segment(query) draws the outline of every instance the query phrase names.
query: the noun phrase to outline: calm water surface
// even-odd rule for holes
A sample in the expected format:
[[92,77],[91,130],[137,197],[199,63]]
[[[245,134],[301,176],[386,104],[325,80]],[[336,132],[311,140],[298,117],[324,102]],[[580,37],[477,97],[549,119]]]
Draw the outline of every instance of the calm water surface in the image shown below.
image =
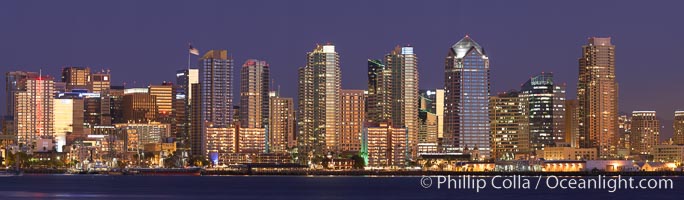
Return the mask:
[[560,189],[518,190],[497,190],[490,187],[478,193],[473,190],[464,190],[423,188],[420,183],[421,177],[316,177],[294,176],[204,176],[200,177],[180,176],[111,176],[89,175],[27,175],[19,177],[0,177],[0,199],[528,199],[532,198],[537,199],[575,200],[582,199],[680,199],[684,197],[684,177],[657,177],[674,179],[674,189],[664,190],[621,190],[611,193],[605,190],[564,190]]

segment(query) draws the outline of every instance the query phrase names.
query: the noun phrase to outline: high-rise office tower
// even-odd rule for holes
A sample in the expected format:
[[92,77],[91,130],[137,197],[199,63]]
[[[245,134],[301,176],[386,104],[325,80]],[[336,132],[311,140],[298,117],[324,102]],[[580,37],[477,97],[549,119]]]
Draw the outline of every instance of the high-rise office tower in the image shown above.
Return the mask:
[[337,151],[337,138],[339,134],[340,110],[340,97],[341,75],[339,64],[339,55],[335,50],[335,46],[331,44],[317,45],[313,51],[307,53],[307,64],[299,69],[298,98],[298,133],[297,137],[301,161],[308,161],[314,157],[320,157],[324,155],[328,152],[333,152]]
[[83,136],[83,123],[84,111],[83,107],[84,103],[82,99],[54,99],[53,105],[54,123],[54,139],[56,148],[58,152],[63,152],[65,146],[70,144],[67,139],[67,135],[74,135],[71,137],[78,135]]
[[565,122],[564,127],[565,125],[565,142],[570,144],[570,146],[575,148],[579,148],[579,124],[578,105],[578,101],[575,99],[571,100],[565,100],[565,114],[564,118]]
[[111,99],[107,95],[109,94],[95,94],[84,98],[85,109],[84,118],[84,122],[90,127],[102,125],[111,125],[112,120],[111,115]]
[[[210,50],[200,59],[200,63],[201,105],[201,117],[200,122],[202,123],[201,127],[204,128],[206,123],[210,123],[214,127],[231,127],[233,120],[232,84],[233,72],[233,59],[228,56],[227,50]],[[202,134],[203,152],[206,152],[206,134]]]
[[173,109],[174,88],[172,83],[165,82],[160,85],[152,85],[148,86],[149,95],[154,96],[156,102],[158,118],[163,118],[172,115]]
[[444,151],[449,152],[456,152],[467,153],[471,155],[473,159],[485,159],[490,156],[491,146],[490,140],[489,103],[490,82],[489,81],[490,72],[489,59],[482,47],[466,35],[465,37],[451,47],[446,58],[445,73],[445,101],[443,143]]
[[611,38],[601,38],[593,37],[589,39],[588,44],[582,47],[583,51],[582,56],[579,60],[579,71],[577,95],[579,103],[580,129],[580,144],[582,148],[597,148],[599,153],[599,158],[607,158],[614,157],[615,153],[616,143],[618,108],[618,85],[615,78],[615,46],[611,44]]
[[6,107],[4,115],[2,119],[2,133],[6,135],[12,135],[16,134],[14,127],[14,120],[15,98],[15,92],[21,91],[25,90],[25,83],[24,79],[29,78],[37,78],[39,75],[39,73],[32,72],[18,71],[12,71],[5,74],[6,81],[5,86]]
[[388,106],[386,106],[389,102],[386,98],[386,88],[383,87],[383,83],[382,78],[383,74],[383,70],[385,70],[385,66],[381,60],[368,59],[368,69],[367,67],[368,75],[368,97],[366,100],[366,120],[370,122],[376,122],[385,120],[389,117],[389,113]]
[[679,145],[684,145],[684,111],[675,111],[674,122],[673,121],[674,131],[673,138],[674,144]]
[[408,143],[406,131],[407,132],[406,128],[394,128],[391,124],[391,122],[371,123],[369,122],[364,125],[362,137],[362,157],[364,157],[369,167],[399,167],[407,165],[407,148],[406,144]]
[[14,92],[14,125],[18,144],[29,145],[37,139],[44,138],[52,138],[54,134],[54,120],[53,105],[54,82],[52,77],[42,76],[36,77],[28,77],[21,80],[17,84],[23,87],[19,90]]
[[233,59],[228,56],[227,50],[209,50],[200,60],[200,84],[202,84],[201,90],[202,101],[201,105],[202,123],[211,122],[214,127],[227,127],[231,125],[233,120],[232,84],[233,72]]
[[188,99],[188,100],[187,104],[190,105],[192,101],[191,100],[193,91],[191,87],[192,84],[199,83],[199,69],[183,69],[181,70],[177,70],[176,77],[177,89],[177,93],[180,94],[185,95],[186,99]]
[[109,93],[110,103],[110,114],[112,119],[112,123],[126,123],[123,119],[123,102],[124,90],[124,86],[110,86],[110,88],[108,92]]
[[565,100],[565,92],[564,87],[554,83],[553,74],[549,73],[543,73],[531,78],[521,86],[520,96],[527,99],[529,111],[528,115],[529,121],[530,144],[533,151],[545,149],[543,147],[554,146],[558,142],[564,142],[565,132],[564,122],[565,108],[564,102]]
[[[189,138],[188,136],[189,144],[187,147],[190,148],[190,154],[194,156],[200,156],[205,155],[206,148],[206,144],[203,143],[205,136],[203,129],[201,118],[202,115],[201,110],[201,97],[202,97],[200,92],[192,92],[190,111],[189,111],[190,119]],[[201,91],[201,85],[198,83],[192,83],[191,86],[192,91]]]
[[107,92],[110,88],[111,84],[111,76],[109,72],[110,71],[103,71],[101,72],[97,72],[92,74],[91,77],[91,81],[89,90],[94,93],[100,93],[107,94]]
[[[181,142],[181,149],[187,150],[191,148],[190,145],[191,128],[192,120],[192,97],[194,96],[192,88],[192,84],[195,84],[199,83],[199,69],[191,69],[189,68],[187,69],[178,70],[176,74],[176,93],[174,105],[176,105],[176,119],[177,129],[181,134],[176,136]],[[179,106],[180,102],[186,105],[182,110]]]
[[631,154],[651,154],[653,149],[652,148],[659,144],[659,140],[660,126],[658,119],[656,117],[656,111],[633,111],[631,119],[631,129],[630,138]]
[[490,97],[490,110],[492,138],[492,155],[498,159],[513,159],[515,153],[531,153],[530,142],[530,119],[528,109],[529,104],[528,99],[524,97],[517,92],[513,91]]
[[61,75],[62,82],[66,82],[66,90],[71,91],[74,89],[90,89],[91,85],[91,75],[90,68],[84,67],[66,67],[62,69],[62,77]]
[[443,135],[443,127],[444,105],[444,89],[437,89],[433,90],[420,90],[420,97],[419,106],[421,110],[425,110],[436,115],[437,125],[437,137],[442,139]]
[[172,82],[164,82],[160,85],[148,85],[148,94],[154,96],[157,113],[156,114],[155,121],[170,125],[169,128],[172,135],[174,136],[179,134],[176,125],[176,118],[174,108],[174,102],[176,91]]
[[340,132],[338,140],[339,142],[339,152],[359,152],[361,145],[361,134],[364,122],[365,114],[364,108],[365,102],[365,90],[351,90],[343,89],[340,94],[341,98],[340,102],[341,106],[340,113],[341,117],[340,126]]
[[386,67],[391,71],[391,76],[390,80],[391,88],[390,90],[391,102],[390,102],[392,126],[400,128],[405,127],[408,132],[408,150],[415,159],[417,153],[418,115],[419,96],[418,59],[412,46],[397,46],[393,51],[385,56]]
[[287,153],[288,149],[296,146],[295,135],[295,126],[294,102],[292,98],[287,98],[276,96],[270,97],[269,116],[269,126],[268,137],[269,151],[275,153]]
[[264,128],[268,125],[269,107],[269,91],[270,75],[268,62],[254,59],[248,59],[243,65],[240,71],[240,119],[241,127],[246,128]]
[[617,148],[620,149],[631,149],[630,144],[631,122],[631,117],[625,114],[621,114],[618,118],[618,131],[616,137]]
[[155,121],[157,114],[156,97],[147,93],[129,93],[124,95],[122,103],[123,107],[123,120],[128,123],[145,123]]

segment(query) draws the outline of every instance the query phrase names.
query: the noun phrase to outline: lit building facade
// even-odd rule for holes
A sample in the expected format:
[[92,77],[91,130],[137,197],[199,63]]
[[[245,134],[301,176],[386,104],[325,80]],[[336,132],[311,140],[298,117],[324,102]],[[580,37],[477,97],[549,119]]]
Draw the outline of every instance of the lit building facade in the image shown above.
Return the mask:
[[653,147],[659,144],[660,124],[656,116],[656,111],[632,111],[631,123],[630,144],[632,154],[649,154],[653,151]]
[[[231,127],[233,120],[233,93],[232,89],[233,67],[233,59],[228,56],[227,50],[209,50],[200,60],[201,106],[201,117],[200,121],[203,125],[200,127],[210,127],[205,124],[209,123],[214,127]],[[204,147],[209,140],[207,135],[203,133],[202,141]],[[201,152],[207,152],[206,149]]]
[[529,124],[530,144],[533,151],[540,150],[550,146],[555,146],[556,142],[565,142],[565,129],[564,125],[565,105],[565,91],[564,87],[554,83],[553,74],[549,73],[543,73],[531,78],[521,86],[520,96],[527,99],[528,104],[527,115],[529,119]]
[[18,144],[30,145],[34,141],[43,138],[52,138],[54,134],[54,115],[53,111],[54,101],[54,83],[53,78],[44,76],[25,78],[20,81],[19,85],[24,87],[20,90],[14,92],[14,125]]
[[72,135],[72,137],[79,135],[83,135],[83,99],[54,99],[53,102],[54,126],[54,138],[58,152],[63,152],[63,146],[70,144],[69,140],[67,139],[67,135]]
[[547,147],[544,149],[538,151],[544,153],[538,153],[539,156],[545,160],[597,160],[597,149],[593,148],[583,148],[561,147]]
[[250,128],[264,128],[268,125],[269,107],[269,91],[270,75],[268,62],[254,59],[248,59],[243,65],[240,71],[240,119],[241,127]]
[[344,152],[358,152],[361,147],[361,134],[364,122],[365,116],[364,108],[365,104],[365,95],[363,90],[349,90],[343,89],[340,94],[341,98],[340,102],[341,106],[340,113],[341,117],[340,126],[340,132],[338,140],[339,142],[339,151]]
[[386,108],[385,104],[386,104],[390,101],[385,101],[386,96],[385,95],[386,88],[383,87],[382,77],[383,75],[383,70],[385,70],[385,66],[381,60],[369,59],[368,60],[367,76],[368,80],[368,93],[366,101],[366,120],[370,122],[376,122],[381,121],[389,117],[389,112]]
[[673,121],[674,131],[673,138],[674,144],[680,145],[684,145],[684,111],[675,111],[674,122]]
[[407,162],[408,146],[408,134],[406,128],[395,128],[389,123],[384,122],[380,123],[365,123],[362,136],[362,157],[365,157],[368,167],[388,168],[405,166]]
[[587,45],[582,46],[582,56],[579,60],[579,72],[577,93],[580,121],[579,125],[580,145],[583,148],[595,148],[599,149],[599,157],[604,158],[608,158],[615,157],[616,143],[616,137],[618,129],[617,121],[618,113],[618,85],[615,78],[615,46],[611,44],[611,38],[604,38],[590,37]]
[[66,90],[71,91],[74,89],[90,89],[91,85],[91,75],[90,68],[84,67],[66,67],[62,69],[62,77],[61,75],[62,82],[66,82]]
[[122,103],[123,107],[123,121],[131,123],[143,123],[153,121],[156,119],[157,113],[157,109],[155,96],[153,96],[147,93],[130,93],[124,95]]
[[653,147],[653,149],[652,153],[654,161],[663,162],[670,162],[679,163],[681,164],[684,160],[684,145],[657,145]]
[[170,129],[169,124],[163,124],[156,122],[151,122],[149,123],[136,123],[116,124],[114,125],[117,130],[125,134],[128,139],[126,143],[127,149],[133,151],[142,150],[146,144],[158,144],[162,143],[164,138],[167,138],[170,134]]
[[296,146],[295,133],[295,128],[296,124],[294,108],[294,100],[291,98],[287,98],[276,96],[272,96],[270,100],[268,136],[269,152],[278,153],[286,153],[288,149]]
[[418,87],[419,89],[418,58],[414,52],[414,48],[410,46],[397,46],[395,49],[385,56],[385,62],[386,68],[391,72],[390,81],[389,79],[391,99],[390,105],[392,125],[398,128],[405,127],[408,131],[409,150],[413,158],[417,155],[417,150],[418,138],[417,138],[419,122],[418,118],[419,94]]
[[451,47],[446,58],[445,71],[445,101],[443,141],[444,152],[467,153],[471,155],[476,159],[485,159],[490,157],[491,149],[491,137],[489,111],[490,75],[490,71],[489,58],[482,47],[468,36],[466,36]]
[[314,157],[320,157],[329,152],[334,152],[338,151],[338,143],[340,115],[340,97],[341,73],[339,65],[339,55],[335,50],[335,46],[331,44],[319,45],[311,52],[307,53],[307,65],[299,69],[298,98],[298,131],[297,138],[299,151],[303,154],[299,157],[304,161],[308,161]]
[[110,88],[111,84],[111,76],[108,70],[107,72],[98,72],[91,75],[91,81],[89,90],[94,93],[98,93],[107,94],[107,92]]
[[530,126],[528,112],[527,108],[528,104],[528,98],[521,97],[518,92],[512,91],[490,97],[490,108],[492,144],[492,154],[496,159],[510,158],[514,157],[514,154],[521,153],[531,153],[530,136]]
[[[15,102],[15,92],[22,91],[26,89],[24,79],[29,78],[37,78],[39,75],[39,73],[32,72],[18,71],[13,71],[5,73],[5,87],[6,107],[4,115],[2,119],[2,133],[6,135],[11,135],[16,136],[15,124],[14,120]],[[15,138],[11,141],[16,143],[15,139],[17,138]]]
[[565,129],[565,136],[564,138],[566,143],[570,144],[570,146],[575,148],[579,148],[579,125],[578,104],[578,100],[565,100],[565,112],[564,116],[565,124],[564,123]]

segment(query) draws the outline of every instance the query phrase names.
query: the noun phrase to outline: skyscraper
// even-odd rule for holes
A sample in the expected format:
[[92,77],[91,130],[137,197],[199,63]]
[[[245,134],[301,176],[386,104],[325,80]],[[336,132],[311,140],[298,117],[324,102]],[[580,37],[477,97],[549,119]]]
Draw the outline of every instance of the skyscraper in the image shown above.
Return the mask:
[[375,122],[382,121],[386,117],[384,113],[384,107],[385,101],[383,101],[382,94],[384,90],[382,86],[381,76],[383,71],[385,67],[381,60],[368,59],[367,77],[368,79],[368,97],[366,100],[366,120],[370,122]]
[[340,112],[341,118],[339,139],[338,137],[339,145],[339,151],[344,152],[359,152],[361,145],[361,134],[365,117],[364,107],[365,103],[365,95],[363,90],[351,90],[343,89],[340,94],[341,98],[340,102],[341,106]]
[[61,75],[62,82],[66,82],[66,90],[71,91],[74,89],[91,89],[91,75],[90,68],[85,67],[66,67],[62,69],[62,77]]
[[122,102],[123,108],[123,121],[130,123],[144,123],[156,120],[157,114],[156,97],[147,93],[130,93],[124,95]]
[[515,153],[531,153],[530,142],[530,119],[528,109],[529,104],[528,99],[524,97],[517,92],[511,91],[512,92],[503,93],[496,96],[492,96],[490,100],[490,110],[492,138],[492,155],[498,159],[513,159]]
[[[233,74],[233,59],[228,57],[227,50],[209,50],[200,60],[200,73],[201,95],[201,123],[211,123],[215,127],[229,127],[233,121],[232,82]],[[205,134],[203,134],[203,143],[206,142]],[[202,152],[207,152],[204,148]]]
[[418,114],[419,96],[418,59],[412,46],[396,46],[394,50],[385,56],[386,67],[391,71],[391,87],[390,92],[391,96],[391,100],[390,104],[392,125],[398,128],[405,127],[408,132],[408,142],[409,151],[414,159],[417,153],[417,148],[418,140],[417,136],[418,130]]
[[489,80],[490,72],[489,59],[482,47],[466,35],[465,37],[451,47],[446,58],[445,71],[445,101],[443,143],[444,151],[449,152],[469,153],[473,159],[484,159],[490,156],[491,147],[490,138],[489,99],[490,85]]
[[286,153],[289,148],[296,146],[295,135],[295,127],[294,102],[292,98],[287,98],[276,96],[270,97],[269,116],[269,143],[269,151],[275,153]]
[[656,117],[656,111],[632,111],[632,117],[630,138],[631,154],[651,154],[653,149],[652,148],[659,144],[659,138],[660,126],[659,122]]
[[105,71],[101,72],[97,72],[91,75],[91,81],[90,85],[89,90],[94,93],[101,93],[105,94],[102,96],[106,96],[107,92],[110,88],[111,84],[111,76],[108,71],[104,72]]
[[545,149],[543,147],[554,146],[558,142],[565,142],[564,138],[565,136],[564,132],[565,130],[564,123],[565,107],[564,103],[565,99],[565,92],[564,87],[554,83],[553,74],[549,73],[543,73],[531,78],[521,86],[520,96],[527,99],[529,111],[528,112],[529,122],[530,144],[533,151]]
[[675,111],[674,122],[673,121],[674,131],[673,138],[674,144],[679,145],[684,145],[684,111]]
[[298,119],[299,133],[297,137],[298,141],[299,150],[303,155],[299,156],[303,161],[307,161],[314,157],[320,157],[331,151],[336,153],[338,145],[337,138],[339,134],[340,110],[340,96],[341,74],[339,63],[339,55],[335,50],[335,46],[331,44],[317,45],[315,49],[311,52],[307,53],[307,65],[299,69],[298,100]]
[[25,83],[24,79],[29,78],[36,78],[40,75],[34,72],[16,71],[6,72],[5,94],[6,100],[6,109],[2,119],[2,130],[3,134],[10,135],[15,135],[16,133],[14,127],[15,92],[25,90]]
[[603,38],[593,37],[589,39],[588,44],[582,47],[583,51],[582,56],[579,60],[579,73],[577,95],[579,103],[580,129],[580,143],[582,148],[598,148],[599,157],[604,158],[614,157],[616,146],[618,107],[618,85],[615,78],[615,56],[614,54],[615,46],[611,44],[611,38]]
[[270,77],[269,66],[267,62],[265,61],[253,59],[248,59],[243,65],[240,71],[240,118],[241,128],[264,128],[268,125],[269,107],[269,87]]
[[570,146],[575,148],[579,148],[579,124],[578,105],[578,101],[575,99],[571,100],[565,100],[565,117],[564,115],[565,122],[564,127],[565,125],[565,142],[570,144]]
[[29,145],[37,139],[46,138],[52,138],[54,134],[54,124],[53,101],[54,83],[53,78],[45,76],[39,76],[37,77],[28,77],[19,81],[18,85],[22,85],[22,89],[14,92],[14,125],[18,144]]

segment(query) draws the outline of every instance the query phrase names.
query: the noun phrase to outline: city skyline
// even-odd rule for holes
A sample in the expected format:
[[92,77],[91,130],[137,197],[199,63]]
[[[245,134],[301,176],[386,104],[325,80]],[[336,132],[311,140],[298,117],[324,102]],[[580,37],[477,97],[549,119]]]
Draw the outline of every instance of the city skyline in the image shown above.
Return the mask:
[[[682,109],[677,100],[683,98],[676,92],[676,71],[672,74],[676,52],[682,52],[671,37],[684,31],[672,27],[668,20],[678,19],[676,12],[654,12],[633,21],[644,26],[641,30],[608,23],[619,17],[631,17],[626,14],[636,6],[629,3],[610,7],[599,2],[596,8],[588,8],[587,15],[569,21],[568,14],[553,15],[552,12],[563,12],[564,6],[571,8],[578,5],[566,3],[545,11],[536,10],[526,2],[521,5],[505,4],[487,12],[505,11],[512,19],[501,19],[504,14],[474,18],[466,8],[478,3],[454,3],[447,7],[458,7],[451,13],[442,8],[434,8],[441,12],[428,12],[426,6],[417,5],[415,12],[423,14],[409,18],[418,22],[431,22],[397,33],[386,31],[370,34],[367,28],[392,15],[389,8],[374,12],[365,7],[383,3],[352,3],[349,8],[366,16],[378,16],[369,22],[345,13],[333,13],[340,15],[334,20],[340,27],[332,27],[328,30],[299,30],[295,27],[304,25],[297,19],[309,16],[304,14],[291,14],[301,9],[287,6],[281,12],[276,1],[269,4],[253,3],[273,12],[266,17],[236,21],[236,26],[229,23],[231,14],[212,22],[227,23],[226,28],[249,27],[267,30],[271,27],[278,27],[265,35],[259,34],[249,37],[219,28],[215,33],[183,33],[155,38],[155,34],[177,31],[176,26],[189,29],[206,23],[198,20],[215,14],[172,15],[183,6],[195,6],[170,3],[171,11],[161,11],[160,17],[146,15],[134,9],[135,16],[126,16],[128,2],[123,2],[111,8],[99,7],[88,12],[101,11],[105,14],[89,13],[94,19],[77,19],[78,14],[53,13],[49,10],[26,11],[18,14],[16,10],[31,10],[31,6],[20,3],[1,6],[0,23],[8,26],[8,35],[2,39],[5,47],[0,49],[1,56],[0,63],[5,72],[18,70],[38,72],[42,68],[43,74],[53,76],[57,81],[60,69],[69,66],[90,67],[93,72],[110,68],[112,75],[112,85],[120,85],[126,81],[126,87],[144,87],[174,80],[174,71],[186,68],[187,44],[188,40],[203,53],[211,49],[226,49],[237,64],[251,58],[264,60],[271,64],[276,86],[280,85],[282,96],[297,98],[296,69],[305,65],[304,55],[315,43],[323,44],[329,41],[335,44],[339,53],[343,89],[365,89],[365,82],[351,80],[364,77],[368,59],[381,55],[397,44],[411,44],[421,59],[419,70],[421,76],[420,89],[435,89],[443,86],[443,52],[455,41],[468,34],[485,47],[492,58],[491,95],[517,88],[526,78],[542,72],[553,72],[559,83],[567,83],[568,99],[576,99],[577,59],[582,56],[580,46],[586,43],[587,37],[611,37],[616,47],[616,66],[617,80],[620,84],[619,98],[620,112],[629,113],[633,110],[657,110],[663,127],[661,136],[670,137],[673,111]],[[501,33],[500,28],[485,25],[503,25],[506,21],[542,15],[538,13],[550,15],[549,19],[533,19],[527,22],[516,22],[512,25],[537,26],[548,20],[559,20],[568,23],[566,28],[554,23],[552,27],[561,30],[518,29],[509,34]],[[33,33],[32,28],[8,19],[20,18],[19,22],[50,26],[50,20],[39,17],[33,18],[24,15],[42,11],[54,14],[59,21],[57,27],[70,27],[83,32],[52,30],[51,34]],[[599,9],[610,9],[614,15],[606,19],[597,19],[587,25],[579,22],[600,15]],[[535,15],[519,16],[501,7],[524,7]],[[642,49],[666,49],[657,60],[637,58],[644,55],[656,56]],[[543,47],[552,49],[531,54],[510,50],[522,47],[532,50]],[[442,25],[450,22],[440,17],[456,15],[458,28]],[[39,59],[30,56],[35,49],[43,49],[51,54]],[[152,77],[145,73],[130,73],[142,68],[162,72]],[[233,91],[239,90],[239,74],[234,66]],[[94,22],[102,17],[111,22],[112,27],[100,25]],[[270,20],[269,16],[286,16],[287,22]],[[656,105],[649,96],[663,96]],[[425,30],[436,31],[435,36],[419,33]],[[142,10],[152,5],[141,3],[136,6]],[[113,29],[124,35],[118,36],[107,32]],[[233,104],[237,103],[238,94],[233,92]],[[655,9],[655,5],[646,5],[642,9]],[[555,31],[580,29],[561,34]],[[149,23],[162,22],[180,20],[180,23]],[[642,43],[644,36],[654,42]],[[193,57],[192,65],[196,68],[197,57]],[[280,37],[296,39],[283,42]],[[116,44],[105,40],[115,37]],[[68,5],[56,5],[68,11]],[[252,27],[254,22],[259,22],[260,26]],[[26,41],[35,38],[35,43]],[[248,46],[239,42],[243,39]],[[60,40],[63,36],[71,39]],[[403,9],[409,6],[396,6]],[[527,35],[520,35],[523,30]]]

